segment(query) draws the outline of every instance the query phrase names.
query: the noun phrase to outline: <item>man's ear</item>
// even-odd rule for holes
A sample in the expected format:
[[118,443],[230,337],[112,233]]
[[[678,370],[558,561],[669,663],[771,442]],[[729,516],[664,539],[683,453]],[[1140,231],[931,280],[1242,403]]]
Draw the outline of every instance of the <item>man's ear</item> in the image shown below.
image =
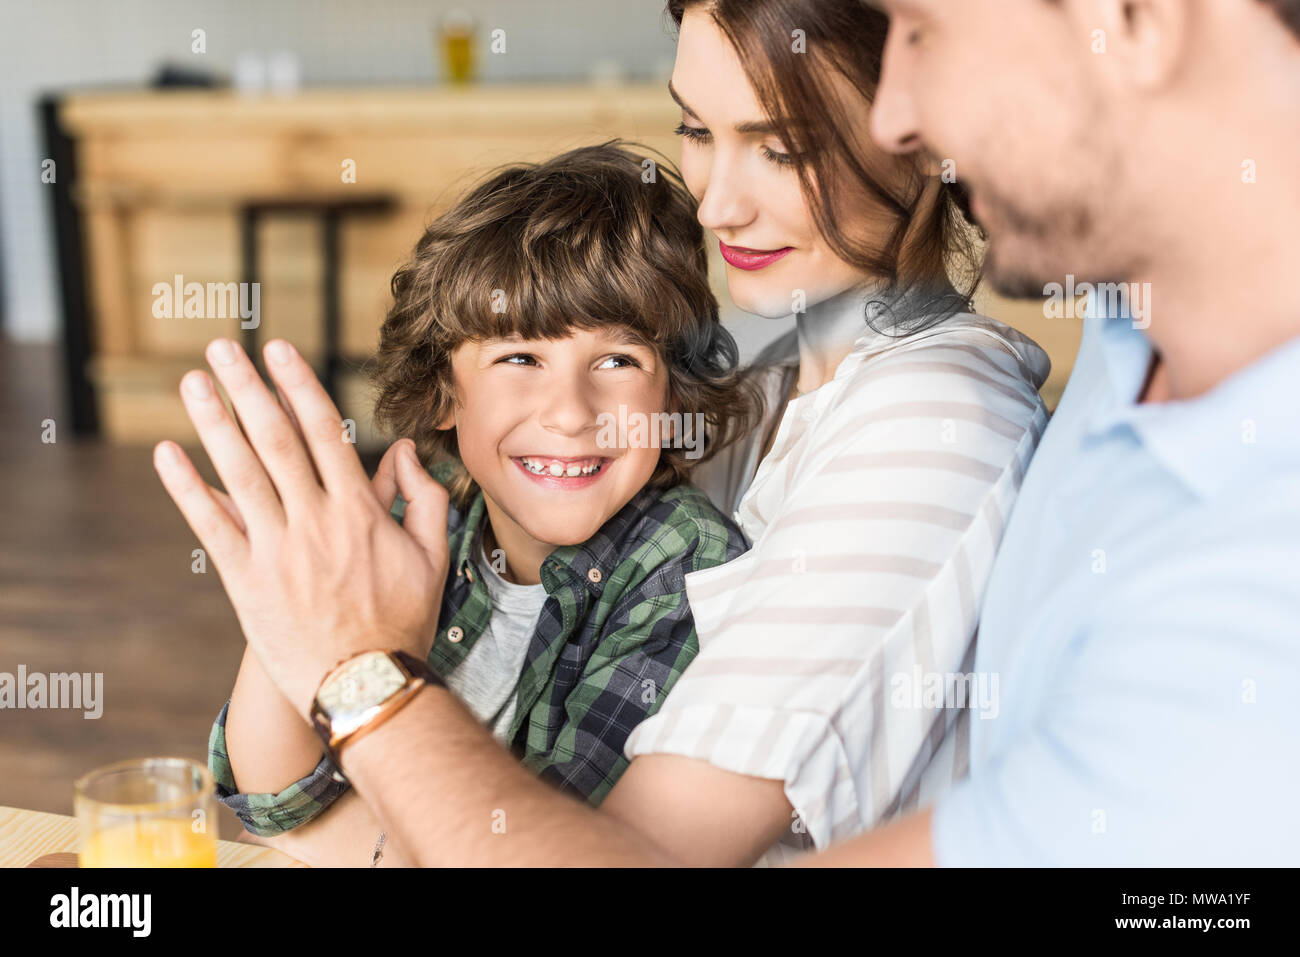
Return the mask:
[[1121,81],[1130,87],[1141,90],[1157,89],[1166,85],[1178,71],[1187,54],[1189,19],[1194,14],[1186,0],[1092,0],[1082,6],[1091,8],[1097,19],[1095,28],[1103,32],[1104,53],[1097,53],[1119,69]]

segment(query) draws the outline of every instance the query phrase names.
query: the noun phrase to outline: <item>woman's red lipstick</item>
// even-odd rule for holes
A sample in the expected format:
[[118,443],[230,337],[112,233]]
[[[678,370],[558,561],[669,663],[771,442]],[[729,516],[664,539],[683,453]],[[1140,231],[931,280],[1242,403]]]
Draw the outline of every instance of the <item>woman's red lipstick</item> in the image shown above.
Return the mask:
[[719,239],[719,246],[721,254],[726,262],[734,267],[750,271],[762,269],[781,259],[793,250],[791,246],[775,250],[755,250],[742,247],[730,246]]

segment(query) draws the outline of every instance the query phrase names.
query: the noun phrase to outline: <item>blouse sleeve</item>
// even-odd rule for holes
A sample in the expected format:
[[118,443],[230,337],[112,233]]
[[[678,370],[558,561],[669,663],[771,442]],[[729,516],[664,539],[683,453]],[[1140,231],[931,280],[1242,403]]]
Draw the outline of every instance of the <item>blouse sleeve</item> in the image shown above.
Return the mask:
[[1013,356],[978,336],[956,334],[862,364],[828,408],[818,409],[803,442],[788,446],[789,469],[759,481],[783,481],[778,506],[750,552],[722,566],[690,574],[685,581],[702,648],[658,713],[634,730],[626,754],[670,753],[702,759],[728,771],[784,781],[787,797],[817,847],[865,829],[897,809],[902,791],[938,750],[955,719],[954,699],[979,688],[956,677],[972,644],[982,594],[1020,479],[1047,420],[1041,401]]

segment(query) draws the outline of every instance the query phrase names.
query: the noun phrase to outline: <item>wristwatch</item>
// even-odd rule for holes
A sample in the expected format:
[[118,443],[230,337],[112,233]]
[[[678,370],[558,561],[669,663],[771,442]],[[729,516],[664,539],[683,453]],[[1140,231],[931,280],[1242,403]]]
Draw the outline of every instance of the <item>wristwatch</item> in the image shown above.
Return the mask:
[[335,766],[341,769],[340,752],[344,745],[359,738],[380,725],[403,707],[426,685],[446,687],[445,682],[423,661],[402,651],[392,650],[376,650],[361,653],[338,664],[322,680],[312,704],[311,721]]

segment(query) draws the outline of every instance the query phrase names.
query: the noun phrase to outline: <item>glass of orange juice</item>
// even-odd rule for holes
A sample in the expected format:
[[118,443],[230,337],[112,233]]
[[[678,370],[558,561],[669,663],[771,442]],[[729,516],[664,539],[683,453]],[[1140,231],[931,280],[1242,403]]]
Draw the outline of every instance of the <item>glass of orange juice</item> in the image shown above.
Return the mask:
[[79,863],[81,867],[215,867],[217,837],[213,780],[206,766],[184,758],[146,758],[119,762],[91,771],[76,782],[74,804],[80,827],[81,847]]

